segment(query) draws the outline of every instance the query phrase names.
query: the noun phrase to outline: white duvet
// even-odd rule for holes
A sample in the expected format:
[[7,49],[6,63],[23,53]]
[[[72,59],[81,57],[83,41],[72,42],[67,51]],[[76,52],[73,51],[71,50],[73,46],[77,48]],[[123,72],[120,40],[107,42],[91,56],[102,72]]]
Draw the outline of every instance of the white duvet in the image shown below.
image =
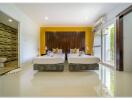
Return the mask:
[[55,54],[52,56],[47,56],[47,55],[36,57],[33,59],[33,64],[55,64],[64,63],[65,59],[65,55],[63,54]]
[[68,63],[81,64],[93,64],[101,62],[99,61],[101,60],[97,57],[83,54],[84,55],[79,56],[79,54],[68,54]]

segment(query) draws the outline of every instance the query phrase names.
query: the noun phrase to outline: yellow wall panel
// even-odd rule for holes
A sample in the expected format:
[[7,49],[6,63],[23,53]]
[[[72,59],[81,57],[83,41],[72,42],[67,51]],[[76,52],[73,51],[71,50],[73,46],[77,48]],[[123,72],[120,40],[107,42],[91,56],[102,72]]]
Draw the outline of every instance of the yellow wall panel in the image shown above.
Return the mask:
[[85,52],[88,54],[92,54],[93,52],[93,37],[92,28],[88,30],[87,31],[85,34],[85,47],[86,45]]
[[40,30],[40,54],[45,54],[45,32],[44,28],[41,27]]
[[45,54],[45,31],[60,31],[64,32],[69,31],[85,31],[85,46],[88,47],[88,51],[85,47],[85,52],[88,54],[92,54],[93,50],[92,48],[93,46],[93,40],[92,27],[41,27],[40,30],[40,54]]

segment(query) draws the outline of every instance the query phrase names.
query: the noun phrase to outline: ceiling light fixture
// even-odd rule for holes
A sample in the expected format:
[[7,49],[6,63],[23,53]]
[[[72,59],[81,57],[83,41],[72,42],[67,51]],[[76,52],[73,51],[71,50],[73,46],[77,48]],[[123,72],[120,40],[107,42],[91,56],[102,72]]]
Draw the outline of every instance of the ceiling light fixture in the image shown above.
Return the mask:
[[9,23],[10,22],[14,21],[12,19],[8,19]]
[[46,15],[45,20],[48,20],[48,17]]

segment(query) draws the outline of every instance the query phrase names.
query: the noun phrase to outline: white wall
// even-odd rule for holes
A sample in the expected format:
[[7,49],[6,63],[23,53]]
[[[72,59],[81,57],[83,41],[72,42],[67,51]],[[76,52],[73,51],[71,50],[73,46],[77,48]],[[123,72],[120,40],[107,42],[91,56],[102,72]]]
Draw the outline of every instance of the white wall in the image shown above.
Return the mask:
[[123,17],[123,39],[124,37],[123,42],[124,56],[124,71],[132,71],[132,12]]
[[14,5],[12,4],[0,4],[0,10],[6,14],[10,16],[16,20],[19,21],[20,25],[19,33],[20,41],[19,39],[20,43],[20,63],[21,65],[32,61],[33,57],[34,57],[38,54],[39,40],[39,25],[38,27],[36,23],[35,23],[29,18],[20,10]]
[[132,4],[127,4],[127,3],[123,5],[114,9],[110,12],[109,11],[106,15],[105,22],[103,26],[106,27],[111,24],[116,23],[116,17],[120,12],[124,10]]

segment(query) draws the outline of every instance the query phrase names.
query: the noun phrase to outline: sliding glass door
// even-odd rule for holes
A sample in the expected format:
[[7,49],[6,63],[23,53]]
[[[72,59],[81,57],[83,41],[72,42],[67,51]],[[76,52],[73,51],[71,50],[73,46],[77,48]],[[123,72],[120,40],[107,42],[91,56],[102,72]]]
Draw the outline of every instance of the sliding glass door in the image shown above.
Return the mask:
[[106,28],[105,29],[102,36],[103,45],[102,47],[103,49],[102,48],[103,52],[102,56],[103,58],[103,62],[110,65],[114,65],[115,61],[115,25],[113,24],[111,25],[110,25]]
[[101,38],[102,40],[101,35],[101,31],[100,30],[96,32],[94,38],[94,43],[93,50],[94,56],[99,57],[101,59],[102,58],[101,53]]

